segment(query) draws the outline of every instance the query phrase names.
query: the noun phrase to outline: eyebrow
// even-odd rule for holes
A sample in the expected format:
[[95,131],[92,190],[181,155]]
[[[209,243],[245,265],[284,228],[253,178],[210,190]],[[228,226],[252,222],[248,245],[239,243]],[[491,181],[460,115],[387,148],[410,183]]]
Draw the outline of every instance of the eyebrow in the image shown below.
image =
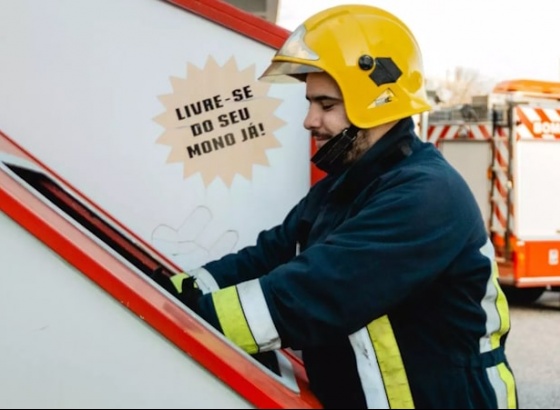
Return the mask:
[[306,95],[306,99],[311,102],[319,102],[327,100],[332,101],[342,101],[342,99],[338,97],[335,97],[327,95],[309,96]]

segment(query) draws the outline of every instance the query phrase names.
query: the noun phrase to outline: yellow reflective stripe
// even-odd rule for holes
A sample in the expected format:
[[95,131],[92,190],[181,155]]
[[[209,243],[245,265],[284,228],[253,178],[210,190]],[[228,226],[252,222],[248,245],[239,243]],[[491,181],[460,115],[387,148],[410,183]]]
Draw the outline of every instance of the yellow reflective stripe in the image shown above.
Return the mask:
[[497,366],[500,377],[504,383],[506,387],[507,395],[507,403],[508,409],[517,409],[517,401],[514,377],[512,373],[505,363],[501,363]]
[[[492,282],[498,291],[498,295],[496,298],[496,307],[499,313],[501,322],[500,330],[492,335],[491,340],[492,347],[496,348],[500,346],[500,339],[510,328],[509,306],[505,295],[502,289],[498,283],[498,263],[494,260],[492,263]],[[500,363],[498,366],[498,372],[506,387],[507,401],[508,409],[517,409],[517,398],[515,386],[515,380],[512,373],[505,363]]]
[[[494,349],[500,346],[500,339],[510,328],[510,319],[508,303],[505,295],[498,282],[498,266],[497,262],[493,260],[492,263],[492,281],[497,290],[496,305],[499,315],[501,324],[499,330],[491,336],[491,344]],[[517,409],[517,403],[515,380],[512,373],[505,363],[500,363],[497,367],[500,377],[506,387],[507,403],[508,409]]]
[[373,344],[388,399],[390,408],[406,409],[404,408],[414,409],[414,404],[410,388],[402,359],[392,327],[387,316],[383,316],[370,323],[367,327],[368,332]]
[[179,293],[183,292],[182,291],[182,284],[183,280],[189,277],[186,273],[180,273],[170,277],[170,280],[177,291]]
[[492,335],[491,340],[491,344],[493,348],[500,347],[500,339],[510,328],[510,320],[509,309],[506,297],[503,291],[498,283],[498,265],[496,261],[492,260],[492,282],[497,291],[496,304],[496,308],[498,311],[500,319],[500,326],[499,330]]
[[246,320],[236,286],[231,286],[212,293],[212,297],[217,316],[224,335],[243,350],[250,354],[257,353],[259,350],[249,326]]
[[500,339],[510,328],[510,321],[508,304],[505,296],[498,282],[498,265],[495,259],[494,248],[489,238],[486,242],[480,249],[481,254],[488,258],[491,267],[491,271],[487,286],[487,291],[485,296],[482,301],[482,307],[487,316],[486,330],[488,334],[481,341],[481,352],[492,350],[500,346]]
[[[492,331],[489,338],[491,348],[495,349],[499,347],[503,335],[509,331],[511,324],[508,303],[504,293],[498,281],[499,269],[497,261],[495,259],[495,253],[493,245],[488,238],[486,243],[479,251],[490,260],[491,266],[491,275],[489,285],[490,291],[496,292],[493,301],[493,306],[496,310],[484,309],[489,317],[497,311],[498,326],[493,326],[496,321],[487,324],[488,332]],[[499,363],[496,367],[487,369],[489,373],[489,379],[497,395],[499,408],[505,406],[511,409],[517,408],[517,402],[515,382],[514,376],[505,363]],[[494,371],[497,371],[498,380],[493,377]]]

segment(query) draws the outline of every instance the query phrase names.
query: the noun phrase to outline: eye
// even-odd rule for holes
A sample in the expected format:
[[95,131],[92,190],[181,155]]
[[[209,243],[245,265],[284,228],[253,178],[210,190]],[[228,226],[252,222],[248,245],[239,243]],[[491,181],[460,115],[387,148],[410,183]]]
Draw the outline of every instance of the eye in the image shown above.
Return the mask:
[[332,109],[335,105],[335,103],[333,102],[324,102],[321,104],[321,108],[325,111],[328,111]]

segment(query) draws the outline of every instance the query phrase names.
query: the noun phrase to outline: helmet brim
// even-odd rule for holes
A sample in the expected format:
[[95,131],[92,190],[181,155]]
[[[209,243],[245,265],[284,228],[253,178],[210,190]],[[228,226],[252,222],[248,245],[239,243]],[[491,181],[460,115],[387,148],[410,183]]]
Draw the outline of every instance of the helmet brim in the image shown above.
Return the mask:
[[292,83],[304,81],[306,74],[314,72],[322,72],[323,70],[310,65],[290,62],[282,61],[276,61],[271,63],[259,78],[261,81],[276,83]]

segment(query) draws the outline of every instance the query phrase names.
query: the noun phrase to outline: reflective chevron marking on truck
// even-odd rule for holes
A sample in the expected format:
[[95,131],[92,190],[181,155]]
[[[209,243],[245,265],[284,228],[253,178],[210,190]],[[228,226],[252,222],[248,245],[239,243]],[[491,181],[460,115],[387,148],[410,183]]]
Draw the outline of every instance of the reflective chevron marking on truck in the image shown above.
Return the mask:
[[516,115],[519,120],[519,124],[516,128],[516,136],[517,140],[524,139],[538,139],[555,140],[560,139],[560,109],[527,107],[516,107]]
[[492,134],[492,128],[490,124],[445,124],[443,125],[430,125],[428,129],[428,141],[437,145],[438,142],[442,140],[464,139],[475,140],[481,140],[481,141],[490,139]]

